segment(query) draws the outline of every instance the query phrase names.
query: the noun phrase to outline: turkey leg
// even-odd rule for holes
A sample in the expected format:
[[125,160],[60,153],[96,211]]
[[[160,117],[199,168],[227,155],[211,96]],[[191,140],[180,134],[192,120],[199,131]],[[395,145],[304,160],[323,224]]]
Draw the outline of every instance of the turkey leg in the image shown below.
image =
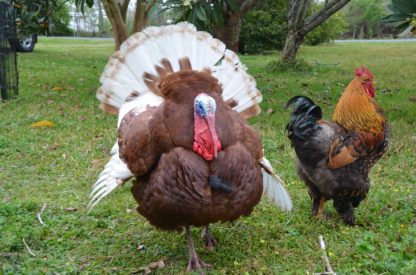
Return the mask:
[[212,266],[203,262],[196,253],[190,229],[188,225],[185,228],[186,237],[188,242],[189,252],[189,261],[187,271],[190,272],[201,269],[206,268],[211,268]]
[[204,241],[205,247],[207,250],[212,251],[216,245],[217,243],[217,242],[212,236],[209,229],[209,225],[208,225],[204,227],[201,233],[202,233],[202,237]]

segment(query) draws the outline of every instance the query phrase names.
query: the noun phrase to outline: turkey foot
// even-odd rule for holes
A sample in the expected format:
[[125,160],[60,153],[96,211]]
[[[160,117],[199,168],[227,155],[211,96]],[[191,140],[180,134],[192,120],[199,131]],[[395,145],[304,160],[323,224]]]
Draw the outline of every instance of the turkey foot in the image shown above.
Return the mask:
[[187,226],[186,228],[185,226],[186,237],[188,242],[189,252],[189,261],[187,270],[188,272],[197,271],[201,269],[207,268],[211,268],[213,266],[203,262],[199,257],[196,252],[195,249],[191,233],[189,226]]
[[217,244],[217,242],[212,236],[209,229],[209,225],[205,226],[207,227],[204,227],[201,233],[202,237],[204,241],[205,247],[207,250],[212,251]]

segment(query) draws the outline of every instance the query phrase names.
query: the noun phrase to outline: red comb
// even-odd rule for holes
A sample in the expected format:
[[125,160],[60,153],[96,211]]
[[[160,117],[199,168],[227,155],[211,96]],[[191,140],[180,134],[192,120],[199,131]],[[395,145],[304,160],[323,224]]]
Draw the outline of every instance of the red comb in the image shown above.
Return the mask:
[[366,76],[370,79],[373,79],[373,76],[371,72],[364,66],[360,67],[362,68],[356,68],[355,73],[355,75],[359,77],[359,76],[368,75]]

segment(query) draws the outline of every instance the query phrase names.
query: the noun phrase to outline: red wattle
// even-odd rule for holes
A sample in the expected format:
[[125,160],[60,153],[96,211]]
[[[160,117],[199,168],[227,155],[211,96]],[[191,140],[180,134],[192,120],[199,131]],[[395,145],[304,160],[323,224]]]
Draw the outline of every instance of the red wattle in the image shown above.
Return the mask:
[[[212,135],[209,129],[209,126],[206,120],[202,118],[195,114],[194,119],[195,117],[194,128],[194,137],[193,150],[197,153],[203,157],[208,161],[212,160],[214,157],[214,146],[216,146],[217,152],[221,150],[221,144],[215,133],[214,136],[214,140],[212,140]],[[213,128],[215,129],[215,124]]]

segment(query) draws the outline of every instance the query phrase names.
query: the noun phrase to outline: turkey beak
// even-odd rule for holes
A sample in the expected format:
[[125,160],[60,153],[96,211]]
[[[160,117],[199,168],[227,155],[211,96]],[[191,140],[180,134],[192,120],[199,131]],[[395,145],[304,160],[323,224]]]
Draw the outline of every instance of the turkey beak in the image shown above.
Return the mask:
[[214,153],[214,158],[218,157],[217,156],[217,141],[218,139],[215,127],[215,115],[208,115],[206,118],[206,119],[211,136],[213,145]]

